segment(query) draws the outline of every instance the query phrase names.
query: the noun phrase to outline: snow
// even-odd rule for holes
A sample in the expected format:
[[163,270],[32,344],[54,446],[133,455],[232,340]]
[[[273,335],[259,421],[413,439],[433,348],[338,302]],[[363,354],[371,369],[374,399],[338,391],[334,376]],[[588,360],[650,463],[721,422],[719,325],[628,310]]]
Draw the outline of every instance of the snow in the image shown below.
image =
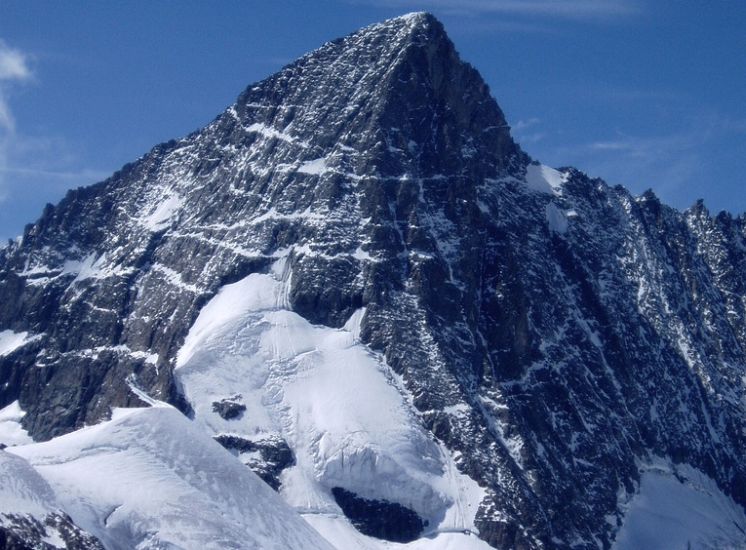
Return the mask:
[[[303,514],[341,514],[330,490],[337,485],[368,499],[385,499],[412,508],[436,530],[476,530],[472,521],[485,492],[471,479],[459,473],[448,451],[436,442],[422,426],[411,401],[382,358],[359,343],[359,329],[365,310],[356,311],[342,330],[313,325],[289,309],[288,296],[292,274],[283,259],[279,259],[269,274],[254,273],[235,283],[225,286],[203,307],[178,354],[176,377],[194,410],[196,422],[209,434],[228,433],[254,440],[270,436],[283,438],[295,453],[296,465],[282,472],[281,496]],[[248,409],[240,419],[225,420],[212,410],[212,403],[238,393]]]
[[[123,276],[133,272],[134,268],[127,268],[110,264],[105,253],[99,256],[94,251],[79,259],[67,259],[61,266],[55,267],[44,265],[37,265],[32,268],[29,267],[19,274],[23,277],[34,277],[26,280],[26,284],[32,286],[44,285],[61,277],[70,276],[75,276],[71,284],[90,279],[103,279],[116,276]],[[45,277],[35,277],[38,275],[48,275]]]
[[425,536],[415,541],[406,544],[384,541],[364,536],[357,531],[346,518],[330,514],[307,514],[302,516],[321,534],[339,550],[347,550],[351,549],[360,550],[492,550],[491,546],[476,536],[458,532],[445,532]]
[[0,331],[0,357],[8,355],[27,344],[39,339],[41,335],[29,337],[27,332],[23,332],[17,333],[11,330]]
[[56,493],[58,502],[80,527],[100,538],[108,548],[186,548],[215,549],[234,548],[318,550],[330,550],[330,546],[254,474],[171,406],[157,406],[144,409],[117,409],[112,420],[59,437],[47,442],[11,448],[13,453],[27,460]]
[[0,410],[0,443],[9,446],[25,444],[33,441],[26,431],[22,426],[20,422],[25,413],[21,408],[18,401],[15,401]]
[[146,227],[152,231],[157,231],[167,226],[173,217],[184,204],[184,199],[174,191],[164,199],[146,216],[140,222]]
[[76,275],[72,283],[76,283],[88,279],[105,279],[111,277],[124,275],[131,272],[133,268],[119,268],[115,266],[109,265],[106,253],[99,256],[95,253],[90,253],[81,260],[70,260],[66,261],[61,272],[58,276],[62,276],[70,274]]
[[299,167],[297,171],[301,173],[312,175],[321,175],[329,170],[327,166],[325,158],[320,158],[305,162]]
[[690,466],[678,464],[674,469],[660,462],[643,470],[638,492],[627,505],[627,512],[613,548],[617,550],[656,549],[687,549],[746,548],[746,515],[743,509],[730,498],[721,492],[713,480]]
[[560,195],[562,191],[562,185],[566,180],[566,176],[554,169],[544,165],[538,164],[529,164],[526,169],[525,184],[530,189],[542,193]]
[[20,457],[5,451],[0,450],[0,501],[0,526],[3,522],[3,514],[29,514],[37,518],[43,517],[54,510],[55,498],[53,491],[49,485],[34,469],[27,461]]
[[271,139],[275,138],[288,143],[294,143],[302,146],[303,147],[308,147],[308,144],[304,142],[300,142],[293,136],[285,132],[279,131],[271,127],[261,123],[254,123],[247,127],[246,126],[246,131],[259,134],[266,138]]
[[48,527],[47,530],[47,536],[43,537],[43,541],[48,544],[56,548],[67,549],[68,547],[66,542],[57,529],[53,529]]
[[200,290],[197,286],[185,282],[183,279],[181,274],[171,268],[157,263],[152,265],[151,270],[158,272],[162,275],[169,284],[182,290],[192,293],[199,294]]

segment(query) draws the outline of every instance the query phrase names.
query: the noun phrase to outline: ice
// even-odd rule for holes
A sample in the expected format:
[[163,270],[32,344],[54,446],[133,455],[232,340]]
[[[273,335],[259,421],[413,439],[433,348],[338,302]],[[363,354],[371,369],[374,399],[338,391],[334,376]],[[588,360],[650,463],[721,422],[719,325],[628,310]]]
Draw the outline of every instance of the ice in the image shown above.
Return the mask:
[[639,491],[629,503],[627,512],[613,548],[617,550],[655,549],[688,550],[726,548],[746,548],[746,515],[741,507],[720,491],[713,480],[690,466],[680,465],[673,469],[662,464],[642,471]]
[[263,549],[330,550],[330,546],[259,478],[172,407],[162,405],[145,409],[119,409],[110,421],[82,429],[47,442],[11,448],[13,453],[27,460],[56,493],[58,502],[79,526],[100,538],[108,548]]

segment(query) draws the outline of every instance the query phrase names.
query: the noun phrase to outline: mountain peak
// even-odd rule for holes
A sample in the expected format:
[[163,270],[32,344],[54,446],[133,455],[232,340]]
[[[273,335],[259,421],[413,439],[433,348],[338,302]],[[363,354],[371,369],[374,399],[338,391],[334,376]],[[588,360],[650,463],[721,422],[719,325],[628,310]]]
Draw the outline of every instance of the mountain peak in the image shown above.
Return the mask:
[[439,20],[431,13],[424,11],[414,11],[377,23],[364,27],[360,30],[378,26],[399,25],[407,25],[412,28],[431,25],[432,23],[440,24]]
[[[414,13],[379,23],[324,45],[249,89],[213,123],[186,138],[164,144],[96,186],[74,191],[27,230],[22,241],[0,252],[0,417],[5,419],[0,444],[32,437],[45,440],[106,418],[118,407],[177,405],[193,419],[192,425],[228,449],[213,472],[250,467],[326,534],[358,527],[361,536],[419,537],[422,532],[471,542],[473,532],[496,548],[607,548],[649,528],[647,509],[660,508],[661,534],[680,528],[684,497],[651,502],[649,491],[690,495],[695,510],[719,510],[711,545],[744,547],[746,488],[746,385],[742,367],[746,362],[744,222],[678,213],[647,192],[640,199],[573,170],[556,171],[531,162],[512,141],[503,115],[476,69],[461,60],[439,21],[427,13]],[[103,534],[131,533],[144,522],[105,499],[90,520]],[[40,470],[68,469],[72,438],[42,448]],[[213,482],[193,485],[188,496],[204,491],[218,509],[246,511]],[[158,436],[137,457],[164,456],[157,444],[187,441]],[[84,464],[112,476],[104,455],[87,453]],[[84,449],[112,447],[104,428],[81,433],[101,436]],[[163,418],[164,432],[183,433],[173,410]],[[202,517],[193,505],[182,518]],[[147,480],[125,478],[121,483],[147,485]],[[372,546],[346,542],[340,548]]]
[[[424,145],[428,149],[416,151],[423,163],[444,174],[441,159],[468,149],[498,165],[520,151],[510,136],[508,123],[480,74],[460,57],[443,26],[434,16],[426,12],[415,12],[371,25],[344,37],[331,41],[287,66],[282,71],[247,89],[231,110],[238,115],[244,127],[258,124],[288,137],[295,136],[321,148],[332,147],[349,139],[350,135],[343,135],[344,129],[360,125],[377,131],[367,133],[374,141],[367,146],[385,143],[388,152],[398,149],[409,155],[410,143]],[[404,170],[398,163],[392,170]]]

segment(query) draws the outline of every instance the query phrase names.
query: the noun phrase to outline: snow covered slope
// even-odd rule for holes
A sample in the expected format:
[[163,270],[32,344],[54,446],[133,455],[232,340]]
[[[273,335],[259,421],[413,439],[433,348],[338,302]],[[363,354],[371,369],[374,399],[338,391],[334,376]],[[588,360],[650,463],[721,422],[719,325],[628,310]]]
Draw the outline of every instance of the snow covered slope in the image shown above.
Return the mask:
[[51,487],[28,462],[19,456],[0,450],[0,547],[15,549],[35,548],[33,550],[50,550],[58,548],[68,548],[72,550],[102,550],[100,543],[92,536],[79,528],[63,511]]
[[724,494],[711,479],[700,472],[686,465],[672,466],[661,459],[642,468],[643,472],[638,490],[624,506],[628,509],[612,550],[665,549],[698,550],[746,549],[746,515],[744,509]]
[[118,409],[112,420],[65,435],[44,443],[15,447],[8,450],[29,462],[36,471],[29,474],[47,495],[54,491],[61,506],[78,524],[99,538],[109,550],[180,548],[191,550],[203,549],[328,550],[332,548],[299,516],[289,509],[271,489],[227,452],[207,437],[178,411],[169,406],[157,406],[145,409]]
[[[256,459],[256,452],[241,452],[242,448],[262,446],[263,442],[287,442],[295,459],[280,475],[280,492],[287,502],[304,514],[336,514],[345,519],[330,490],[338,486],[364,499],[398,503],[416,512],[427,524],[424,532],[453,531],[476,531],[473,520],[484,493],[473,480],[459,473],[449,452],[425,430],[408,394],[382,357],[359,342],[359,327],[366,310],[356,310],[342,330],[313,325],[287,308],[292,273],[285,258],[276,261],[269,274],[252,274],[238,282],[226,286],[202,309],[178,356],[176,376],[195,412],[195,421],[237,453],[247,464]],[[246,410],[238,417],[224,418],[214,405],[227,400],[242,404]]]

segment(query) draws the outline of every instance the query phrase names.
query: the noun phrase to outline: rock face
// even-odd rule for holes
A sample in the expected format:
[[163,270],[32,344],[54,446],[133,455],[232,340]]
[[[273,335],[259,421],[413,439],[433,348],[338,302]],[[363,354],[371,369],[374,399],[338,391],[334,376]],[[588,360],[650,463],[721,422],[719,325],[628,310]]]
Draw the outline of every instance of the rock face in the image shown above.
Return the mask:
[[337,502],[345,514],[359,531],[367,535],[381,539],[404,543],[416,540],[421,534],[425,526],[416,513],[396,503],[391,503],[384,501],[361,499],[353,493],[339,487],[334,487],[332,492]]
[[658,456],[699,469],[743,507],[746,498],[746,219],[725,214],[712,217],[700,202],[683,214],[664,205],[650,192],[638,197],[569,168],[557,171],[533,162],[512,139],[505,118],[476,70],[461,61],[439,22],[428,14],[413,14],[375,25],[325,45],[250,88],[207,127],[183,139],[158,146],[102,183],[73,191],[0,252],[0,331],[25,336],[0,354],[0,408],[19,399],[25,428],[40,441],[108,417],[111,407],[141,405],[147,394],[191,412],[173,376],[177,352],[203,305],[224,285],[267,270],[282,257],[292,274],[287,299],[290,308],[314,324],[341,328],[354,312],[365,307],[359,336],[401,379],[424,426],[453,452],[459,468],[487,491],[475,518],[481,537],[496,548],[608,548],[623,520],[623,505],[637,489],[641,463]]

